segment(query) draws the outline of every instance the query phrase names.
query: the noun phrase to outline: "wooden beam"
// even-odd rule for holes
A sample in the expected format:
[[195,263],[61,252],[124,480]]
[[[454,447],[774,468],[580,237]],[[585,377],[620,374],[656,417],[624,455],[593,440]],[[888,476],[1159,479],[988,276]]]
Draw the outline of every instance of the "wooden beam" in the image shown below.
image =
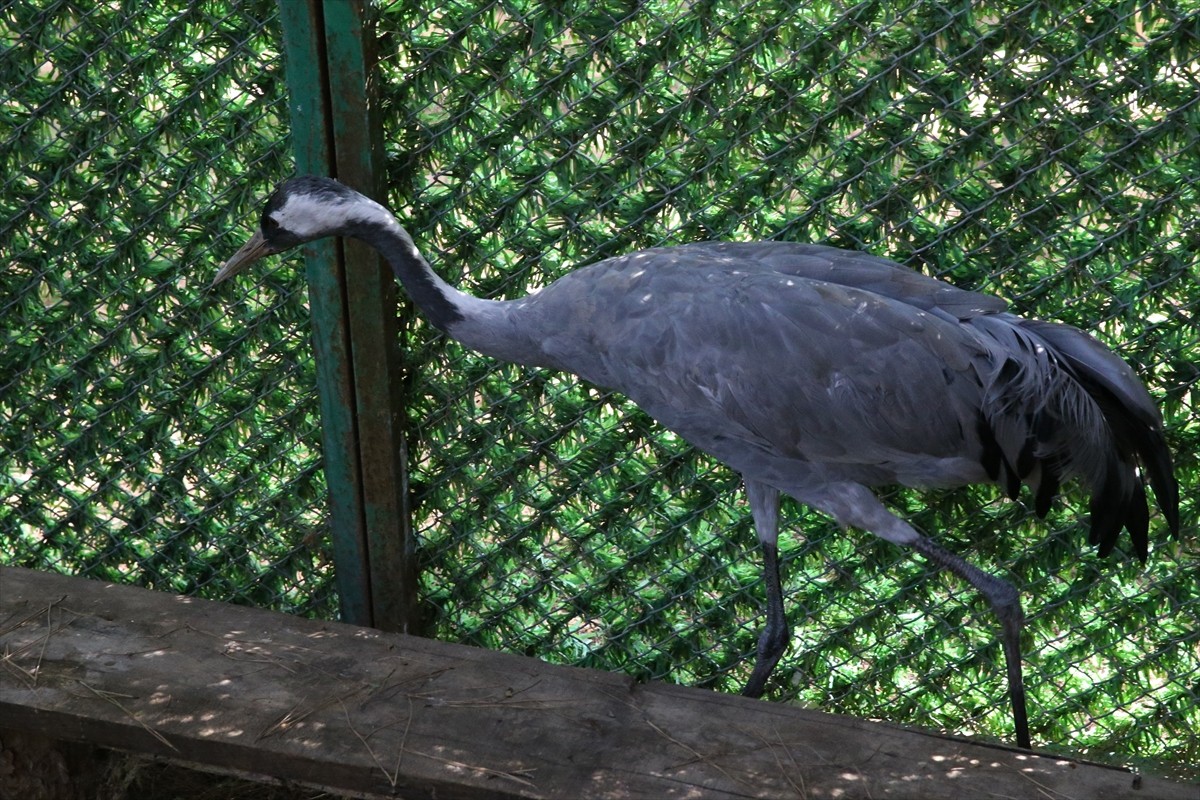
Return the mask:
[[618,674],[547,665],[536,660],[402,635],[16,568],[0,568],[0,717],[7,728],[307,784],[351,795],[417,798],[552,797],[659,798],[706,797],[900,798],[1027,797],[1195,800],[1195,788],[1133,775],[1123,770],[960,741],[891,726],[706,691],[659,684],[638,684]]

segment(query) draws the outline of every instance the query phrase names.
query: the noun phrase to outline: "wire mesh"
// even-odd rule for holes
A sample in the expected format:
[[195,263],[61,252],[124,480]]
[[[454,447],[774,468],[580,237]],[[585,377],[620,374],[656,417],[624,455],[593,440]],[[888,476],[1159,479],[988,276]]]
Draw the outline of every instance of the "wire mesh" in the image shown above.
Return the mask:
[[[715,238],[814,241],[864,249],[1011,299],[1017,312],[1086,326],[1135,364],[1162,400],[1185,487],[1194,484],[1196,352],[1194,280],[1198,94],[1195,8],[1171,4],[665,2],[385,2],[380,20],[393,205],[444,274],[478,295],[516,297],[578,265],[646,246]],[[415,512],[425,560],[423,591],[439,637],[736,692],[748,675],[763,607],[760,559],[736,477],[690,450],[622,400],[570,379],[497,365],[444,341],[417,319],[403,346],[424,367],[412,394]],[[1147,569],[1119,558],[1102,561],[1086,549],[1086,513],[1078,498],[1039,523],[1028,506],[981,491],[891,494],[888,501],[949,547],[1016,579],[1026,595],[1034,739],[1101,758],[1195,764],[1198,750],[1195,544],[1161,541]],[[895,548],[791,506],[785,565],[789,612],[798,628],[770,691],[809,706],[1007,739],[1010,728],[994,620],[983,603]],[[1190,495],[1184,509],[1187,530],[1196,524]]]
[[3,367],[0,371],[0,516],[5,562],[319,615],[337,613],[324,534],[324,489],[304,287],[289,266],[230,309],[207,291],[214,261],[235,247],[243,208],[257,202],[262,182],[287,171],[286,105],[273,3],[208,2],[153,5],[75,2],[0,4],[4,92],[0,232],[6,258],[0,306]]
[[[984,490],[888,494],[888,503],[951,549],[1015,578],[1026,598],[1032,733],[1038,744],[1190,777],[1200,757],[1197,549],[1197,234],[1193,219],[1200,188],[1200,40],[1196,2],[863,3],[408,0],[379,5],[378,31],[392,205],[442,274],[481,296],[516,297],[578,265],[646,246],[713,238],[815,241],[868,250],[1011,300],[1016,312],[1083,325],[1128,358],[1162,404],[1183,490],[1184,541],[1158,540],[1147,566],[1090,552],[1078,497],[1038,522],[1027,505]],[[295,260],[219,299],[204,292],[218,262],[237,247],[268,186],[290,172],[278,31],[270,3],[228,0],[121,7],[99,2],[0,3],[5,38],[0,237],[9,256],[0,308],[0,473],[3,561],[317,615],[335,614],[304,288]],[[737,477],[662,430],[625,400],[566,376],[495,364],[445,341],[405,308],[414,526],[422,540],[422,597],[438,638],[735,692],[748,675],[763,604],[760,563]],[[788,505],[783,565],[794,640],[768,691],[816,708],[1008,740],[1010,729],[994,623],[985,604],[892,546]]]

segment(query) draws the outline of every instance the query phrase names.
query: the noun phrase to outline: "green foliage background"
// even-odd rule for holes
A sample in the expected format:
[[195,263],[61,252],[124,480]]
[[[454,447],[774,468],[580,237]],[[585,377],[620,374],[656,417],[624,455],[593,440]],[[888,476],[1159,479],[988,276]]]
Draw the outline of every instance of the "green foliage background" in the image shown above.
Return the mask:
[[[1084,326],[1130,360],[1162,404],[1182,486],[1184,540],[1159,539],[1146,567],[1118,557],[1101,562],[1085,545],[1085,504],[1074,498],[1044,522],[990,490],[890,494],[889,503],[974,563],[1012,575],[1025,592],[1033,736],[1039,744],[1186,777],[1200,761],[1197,491],[1200,141],[1200,4],[1192,2],[883,2],[406,0],[377,8],[391,203],[441,273],[479,295],[516,296],[580,264],[648,245],[714,238],[816,241],[863,249],[1010,299],[1017,312]],[[273,3],[220,0],[156,3],[0,1],[0,181],[0,511],[0,561],[319,616],[336,615],[305,291],[298,258],[272,263],[228,293],[206,290],[217,264],[241,243],[271,185],[291,172],[281,41]],[[422,597],[437,637],[734,692],[746,677],[761,613],[760,566],[736,475],[695,454],[623,400],[567,377],[494,364],[445,341],[404,308],[415,520],[424,560]],[[984,604],[891,546],[790,505],[785,570],[795,640],[769,691],[811,707],[1007,740],[1011,737],[993,621]]]

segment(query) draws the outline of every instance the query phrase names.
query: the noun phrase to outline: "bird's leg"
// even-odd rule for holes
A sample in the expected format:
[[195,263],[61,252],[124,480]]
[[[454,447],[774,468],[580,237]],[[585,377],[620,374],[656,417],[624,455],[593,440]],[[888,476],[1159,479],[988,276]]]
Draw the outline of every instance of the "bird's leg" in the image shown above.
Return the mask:
[[762,545],[767,593],[767,622],[758,640],[755,667],[742,693],[746,697],[758,698],[762,695],[766,682],[786,648],[790,632],[784,614],[777,545],[765,541]]
[[777,545],[778,531],[779,491],[773,488],[757,482],[746,480],[746,488],[764,559],[764,576],[767,593],[767,622],[758,640],[755,666],[742,694],[756,699],[762,695],[766,682],[786,648],[790,632],[784,611]]
[[985,597],[1001,623],[1002,635],[1017,742],[1020,748],[1031,749],[1024,685],[1023,686],[1020,640],[1024,619],[1018,592],[1011,584],[983,571],[956,555],[942,548],[926,537],[918,536],[910,545],[939,567],[947,569],[967,581]]

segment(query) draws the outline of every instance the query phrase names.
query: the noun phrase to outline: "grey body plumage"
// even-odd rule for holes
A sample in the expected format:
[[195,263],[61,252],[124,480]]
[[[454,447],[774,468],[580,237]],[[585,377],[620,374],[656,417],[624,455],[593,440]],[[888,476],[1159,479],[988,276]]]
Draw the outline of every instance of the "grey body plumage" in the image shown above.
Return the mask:
[[1091,540],[1106,555],[1126,528],[1136,555],[1147,557],[1149,512],[1139,466],[1146,472],[1169,529],[1178,533],[1178,491],[1158,409],[1127,364],[1086,334],[1068,326],[1017,318],[997,297],[965,291],[878,257],[821,246],[783,243],[702,243],[640,251],[580,268],[537,292],[511,301],[480,300],[452,288],[434,273],[390,211],[330,179],[303,177],[282,184],[263,211],[262,230],[220,270],[219,282],[258,257],[331,234],[358,237],[381,251],[428,320],[464,345],[500,359],[569,372],[628,396],[655,419],[743,475],[766,565],[768,619],[746,694],[757,697],[788,642],[776,549],[780,492],[897,544],[909,546],[970,582],[987,598],[1001,621],[1018,745],[1030,746],[1018,644],[1023,615],[1014,588],[939,547],[885,507],[871,490],[880,486],[945,487],[994,481],[1015,497],[1022,484],[1032,487],[1037,512],[1045,514],[1061,483],[1076,477],[1092,492]]

